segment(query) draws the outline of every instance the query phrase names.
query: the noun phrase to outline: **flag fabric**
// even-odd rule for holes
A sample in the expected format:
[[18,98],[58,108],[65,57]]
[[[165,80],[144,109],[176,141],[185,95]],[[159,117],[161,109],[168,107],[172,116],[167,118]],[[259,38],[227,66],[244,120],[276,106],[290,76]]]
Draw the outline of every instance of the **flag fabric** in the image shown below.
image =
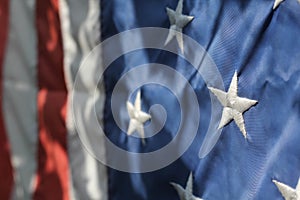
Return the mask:
[[86,199],[113,200],[126,199],[130,200],[175,199],[187,200],[200,199],[235,199],[239,200],[254,199],[300,199],[300,122],[300,2],[296,0],[253,0],[249,1],[193,0],[90,0],[86,1],[72,0],[1,0],[0,5],[0,74],[2,78],[0,82],[0,163],[0,199]]
[[[105,187],[106,183],[104,174],[105,168],[88,154],[80,144],[70,119],[71,114],[68,101],[73,79],[81,59],[99,40],[99,30],[91,32],[92,28],[97,28],[99,13],[99,1],[89,1],[82,3],[78,1],[37,1],[33,0],[25,1],[13,0],[1,2],[1,17],[3,28],[1,32],[1,55],[3,59],[1,72],[3,85],[2,102],[4,130],[1,131],[2,152],[1,160],[2,173],[1,192],[1,199],[106,199]],[[70,14],[69,9],[75,11]]]

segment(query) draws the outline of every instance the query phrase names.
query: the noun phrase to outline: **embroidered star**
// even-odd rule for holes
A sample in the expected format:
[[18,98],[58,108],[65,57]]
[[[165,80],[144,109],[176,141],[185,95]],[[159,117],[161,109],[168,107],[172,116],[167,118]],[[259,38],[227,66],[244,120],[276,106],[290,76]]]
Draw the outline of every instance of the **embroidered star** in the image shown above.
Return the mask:
[[171,26],[170,27],[168,36],[166,40],[165,45],[167,45],[175,36],[182,53],[184,50],[183,43],[182,30],[188,23],[192,21],[194,17],[192,16],[184,15],[182,14],[183,8],[183,0],[179,0],[177,7],[175,11],[169,8],[166,8],[167,12],[170,22]]
[[172,182],[170,183],[176,190],[180,198],[180,200],[201,200],[203,199],[194,196],[193,193],[193,180],[192,173],[190,173],[186,186],[185,190],[182,186],[181,186],[178,184]]
[[243,113],[249,109],[257,103],[257,101],[245,98],[242,98],[237,95],[238,89],[238,85],[237,72],[235,72],[230,85],[229,89],[227,93],[221,90],[210,87],[208,87],[211,92],[216,96],[224,108],[223,107],[223,111],[220,123],[218,128],[220,129],[229,123],[233,120],[234,120],[237,125],[244,136],[246,139],[247,135],[243,115]]
[[285,0],[275,0],[273,7],[273,11],[274,10]]
[[291,187],[287,185],[282,183],[275,180],[273,180],[274,184],[276,185],[278,189],[281,193],[282,195],[285,199],[286,200],[300,200],[300,178],[299,178],[296,188],[297,189],[291,188]]
[[130,121],[127,133],[128,135],[132,135],[133,132],[137,131],[140,135],[142,139],[143,145],[145,142],[145,137],[143,124],[150,119],[151,119],[151,116],[141,110],[141,95],[140,91],[138,91],[134,104],[134,106],[131,102],[127,101],[127,108],[130,119]]

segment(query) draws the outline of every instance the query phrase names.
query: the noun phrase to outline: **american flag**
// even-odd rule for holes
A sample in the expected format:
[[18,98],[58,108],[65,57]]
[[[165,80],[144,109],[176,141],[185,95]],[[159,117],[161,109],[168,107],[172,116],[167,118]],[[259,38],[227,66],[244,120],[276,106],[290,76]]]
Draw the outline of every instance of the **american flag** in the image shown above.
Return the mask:
[[99,200],[137,200],[178,199],[183,200],[210,199],[247,200],[300,199],[300,0],[85,0],[0,0],[0,70],[1,74],[0,89],[0,199]]

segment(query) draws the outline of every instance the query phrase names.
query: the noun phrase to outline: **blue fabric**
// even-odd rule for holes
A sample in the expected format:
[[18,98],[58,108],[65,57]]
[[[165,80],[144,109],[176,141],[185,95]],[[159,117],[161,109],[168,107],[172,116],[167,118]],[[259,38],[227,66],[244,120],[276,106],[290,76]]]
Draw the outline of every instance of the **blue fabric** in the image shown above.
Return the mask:
[[[260,199],[283,199],[276,186],[272,182],[272,178],[295,188],[300,174],[300,28],[300,4],[295,0],[285,0],[274,12],[272,9],[274,0],[253,0],[249,1],[237,0],[216,0],[206,1],[184,0],[183,14],[195,16],[194,20],[184,28],[183,32],[194,39],[206,49],[216,64],[222,76],[227,91],[234,72],[238,71],[238,96],[256,100],[260,102],[244,114],[246,128],[249,135],[246,141],[234,122],[224,127],[220,138],[212,152],[203,159],[199,159],[198,153],[204,137],[203,133],[207,130],[211,113],[209,92],[201,76],[194,76],[194,69],[183,59],[173,54],[158,50],[135,51],[122,56],[113,63],[105,73],[106,104],[104,116],[105,132],[112,142],[123,149],[134,152],[150,152],[160,148],[169,142],[177,130],[180,119],[177,114],[178,102],[166,88],[150,85],[142,87],[142,107],[145,112],[154,104],[162,104],[168,113],[168,117],[165,127],[156,135],[146,140],[148,145],[142,146],[140,139],[126,136],[115,123],[110,106],[112,92],[115,85],[123,74],[138,65],[148,63],[161,63],[172,67],[185,76],[197,93],[201,114],[200,127],[194,142],[182,157],[167,167],[157,171],[141,174],[133,174],[122,172],[112,169],[108,169],[109,185],[109,200],[179,199],[178,194],[169,183],[174,182],[185,187],[188,176],[192,170],[194,177],[194,196],[212,200],[226,199],[231,200]],[[175,9],[178,2],[174,0],[101,0],[101,7],[101,33],[104,40],[118,33],[138,27],[160,27],[169,28],[170,24],[165,8],[169,7]],[[133,103],[134,98],[129,99]]]

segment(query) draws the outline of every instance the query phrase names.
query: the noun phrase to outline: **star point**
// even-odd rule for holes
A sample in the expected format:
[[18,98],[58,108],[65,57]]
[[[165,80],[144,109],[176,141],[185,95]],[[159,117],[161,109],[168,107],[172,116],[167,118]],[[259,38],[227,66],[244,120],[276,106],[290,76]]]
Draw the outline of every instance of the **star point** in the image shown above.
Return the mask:
[[272,181],[277,187],[280,192],[285,199],[286,200],[300,200],[300,179],[299,177],[297,185],[295,189],[287,185],[276,180],[272,180]]
[[141,110],[141,95],[140,91],[138,91],[134,104],[134,106],[131,102],[127,101],[127,108],[130,119],[129,126],[128,125],[127,135],[131,135],[136,131],[140,134],[143,144],[145,143],[145,137],[143,124],[147,121],[151,119],[151,116]]
[[219,125],[218,128],[221,129],[233,120],[234,120],[236,124],[239,128],[245,138],[247,138],[247,133],[244,120],[243,113],[249,109],[256,104],[258,103],[256,102],[258,101],[245,98],[239,97],[237,93],[238,93],[238,83],[237,72],[235,72],[231,82],[227,93],[221,90],[215,88],[209,87],[208,88],[218,99],[221,104],[224,108],[223,109],[221,120]]
[[274,10],[285,0],[276,0],[274,1],[273,10]]
[[186,186],[185,190],[181,185],[171,182],[170,184],[174,187],[178,194],[180,198],[180,200],[203,200],[203,199],[196,197],[193,195],[193,178],[192,173],[190,173]]
[[178,4],[175,11],[167,7],[166,9],[168,17],[169,17],[170,23],[169,33],[165,42],[165,46],[166,45],[174,38],[176,38],[177,41],[180,49],[181,49],[182,53],[184,51],[184,47],[182,33],[182,29],[190,22],[195,18],[192,16],[184,15],[182,14],[183,8],[183,0],[179,0]]

